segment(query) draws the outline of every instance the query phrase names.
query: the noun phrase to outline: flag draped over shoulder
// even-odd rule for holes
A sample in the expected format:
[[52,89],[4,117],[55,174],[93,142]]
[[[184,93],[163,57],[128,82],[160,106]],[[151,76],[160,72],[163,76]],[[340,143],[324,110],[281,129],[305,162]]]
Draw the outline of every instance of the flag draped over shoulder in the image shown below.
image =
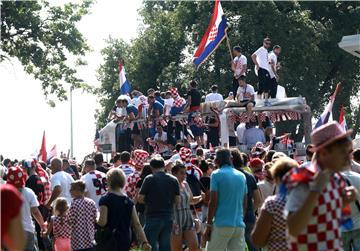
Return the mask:
[[120,90],[120,94],[129,94],[131,91],[131,85],[126,76],[125,69],[125,68],[121,61],[119,64],[119,72]]
[[332,110],[335,99],[337,94],[340,91],[341,83],[337,84],[334,94],[331,96],[329,102],[326,106],[323,112],[315,125],[314,129],[315,129],[329,122],[333,121]]
[[214,10],[208,27],[193,57],[193,62],[198,69],[202,63],[211,55],[223,40],[226,36],[227,24],[222,7],[220,1],[216,0]]

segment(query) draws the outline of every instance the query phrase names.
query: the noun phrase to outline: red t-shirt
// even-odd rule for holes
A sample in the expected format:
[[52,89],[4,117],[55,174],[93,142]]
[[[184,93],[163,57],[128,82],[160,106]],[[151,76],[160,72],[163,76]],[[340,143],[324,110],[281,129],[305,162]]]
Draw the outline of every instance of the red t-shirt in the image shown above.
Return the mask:
[[8,184],[2,184],[0,190],[1,188],[1,241],[3,241],[3,237],[8,234],[10,222],[16,217],[19,215],[23,201],[21,193],[12,185]]

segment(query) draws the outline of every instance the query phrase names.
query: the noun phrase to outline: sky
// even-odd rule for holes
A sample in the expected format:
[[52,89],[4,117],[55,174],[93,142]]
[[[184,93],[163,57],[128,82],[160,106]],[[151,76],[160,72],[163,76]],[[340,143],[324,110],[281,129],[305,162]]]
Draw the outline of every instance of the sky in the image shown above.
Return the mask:
[[[40,149],[43,132],[45,130],[48,153],[56,143],[59,155],[61,151],[67,153],[70,148],[70,106],[69,101],[56,101],[56,107],[52,108],[48,105],[41,88],[41,82],[26,74],[18,60],[14,59],[0,63],[0,112],[1,116],[0,125],[0,153],[5,157],[21,159],[29,157]],[[92,5],[91,13],[84,17],[78,24],[78,28],[87,40],[92,50],[85,58],[88,64],[80,69],[78,76],[95,87],[100,85],[96,78],[96,71],[103,60],[100,52],[105,46],[105,40],[110,35],[114,38],[121,38],[128,42],[137,35],[137,28],[141,22],[137,11],[141,6],[141,0],[122,1],[114,0],[101,1],[99,0]],[[79,160],[94,150],[93,141],[95,133],[95,121],[94,117],[95,109],[99,107],[96,97],[91,94],[84,93],[80,90],[74,90],[73,95],[73,122],[74,144],[74,156]],[[49,1],[54,4],[58,4],[62,1]]]

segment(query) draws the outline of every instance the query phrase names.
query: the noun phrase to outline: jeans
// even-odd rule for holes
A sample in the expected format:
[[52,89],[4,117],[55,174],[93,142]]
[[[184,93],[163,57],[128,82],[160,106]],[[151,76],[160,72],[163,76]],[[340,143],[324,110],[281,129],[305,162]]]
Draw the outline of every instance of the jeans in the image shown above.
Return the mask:
[[245,229],[240,227],[218,227],[214,226],[211,235],[211,240],[207,243],[206,250],[209,251],[217,251],[221,250],[234,251],[244,251],[245,249],[245,240],[244,235]]
[[343,232],[341,233],[342,237],[344,251],[348,251],[352,250],[355,251],[360,250],[360,229],[356,229],[356,230],[349,231],[347,232]]
[[257,251],[258,249],[252,244],[251,239],[251,233],[254,227],[254,223],[250,223],[246,222],[245,234],[245,238],[247,246],[249,251]]
[[149,242],[152,247],[152,251],[168,251],[171,249],[170,244],[171,233],[173,224],[173,221],[171,216],[165,216],[161,217],[147,217],[145,221],[144,231]]
[[25,231],[26,240],[26,244],[24,250],[27,251],[36,251],[38,250],[37,247],[35,235],[35,233],[31,232]]

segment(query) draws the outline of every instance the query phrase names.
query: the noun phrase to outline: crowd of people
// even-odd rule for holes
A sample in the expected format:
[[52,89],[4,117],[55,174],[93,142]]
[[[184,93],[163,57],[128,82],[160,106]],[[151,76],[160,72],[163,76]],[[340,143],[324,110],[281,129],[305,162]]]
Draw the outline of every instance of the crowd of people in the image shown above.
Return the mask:
[[307,146],[307,161],[301,165],[296,161],[283,153],[257,146],[261,153],[253,152],[247,154],[236,148],[219,148],[215,151],[205,151],[201,148],[191,150],[180,143],[176,144],[172,157],[166,161],[160,154],[139,149],[114,154],[109,164],[104,161],[102,152],[87,157],[83,163],[77,164],[71,160],[54,157],[49,164],[33,159],[18,161],[3,158],[1,168],[1,225],[2,246],[8,250],[129,250],[136,247],[145,250],[202,250],[259,250],[263,247],[270,251],[289,250],[358,250],[360,246],[360,195],[355,191],[360,189],[360,149],[352,150],[352,142],[349,137],[350,132],[344,132],[337,122],[330,122],[312,132],[312,144]]
[[[224,100],[215,84],[204,98],[197,88],[197,81],[191,81],[186,101],[174,86],[164,93],[149,88],[146,96],[135,90],[129,95],[120,95],[107,119],[116,122],[117,151],[113,153],[108,163],[101,152],[90,154],[80,163],[62,156],[53,158],[47,163],[32,158],[19,161],[1,158],[1,243],[4,250],[53,250],[57,251],[80,250],[132,250],[179,251],[184,250],[195,251],[204,248],[209,251],[230,250],[269,251],[294,250],[360,250],[360,170],[360,149],[353,149],[349,131],[344,131],[337,122],[330,122],[314,130],[311,135],[311,144],[306,146],[306,161],[302,163],[296,161],[290,151],[276,151],[275,146],[281,141],[291,142],[289,134],[275,137],[272,123],[269,119],[230,124],[229,145],[224,148],[220,147],[219,117],[216,109],[204,119],[201,114],[201,102],[214,102]],[[264,106],[271,106],[271,98],[279,97],[278,72],[280,65],[277,60],[282,48],[275,44],[272,52],[268,52],[272,42],[266,37],[262,46],[251,55],[259,81],[256,93],[254,87],[246,82],[247,59],[238,45],[233,48],[234,58],[231,67],[234,73],[232,90],[226,99],[237,101],[250,114],[258,99],[264,99]]]
[[[219,93],[218,85],[213,84],[207,94],[201,92],[196,81],[192,80],[189,84],[185,99],[176,87],[171,87],[167,92],[162,92],[151,89],[147,90],[146,96],[136,89],[127,95],[120,95],[115,102],[115,105],[108,116],[108,120],[118,123],[116,131],[117,151],[129,151],[140,148],[161,153],[171,152],[180,139],[185,139],[189,141],[195,141],[198,146],[209,148],[211,144],[214,148],[220,145],[220,132],[219,113],[216,109],[212,109],[212,113],[204,118],[201,113],[201,103],[216,102],[224,100],[223,95]],[[241,107],[245,107],[248,112],[252,114],[252,109],[256,104],[256,100],[265,99],[264,106],[272,106],[268,98],[282,98],[286,97],[282,86],[278,85],[280,64],[278,60],[281,50],[280,45],[275,45],[272,51],[268,53],[271,43],[270,38],[265,38],[262,45],[251,57],[256,67],[255,72],[258,76],[258,87],[256,93],[254,87],[246,82],[246,75],[248,71],[246,56],[241,53],[241,47],[236,45],[233,49],[234,58],[231,67],[234,74],[232,89],[226,99],[235,101]],[[257,120],[250,123],[230,125],[230,146],[241,144],[252,146],[259,141],[265,144],[264,129],[271,127],[271,123],[261,123]],[[244,138],[242,132],[236,137],[236,131],[243,131],[250,128],[254,133],[263,134],[262,139],[251,134]],[[255,127],[261,130],[256,132]]]

